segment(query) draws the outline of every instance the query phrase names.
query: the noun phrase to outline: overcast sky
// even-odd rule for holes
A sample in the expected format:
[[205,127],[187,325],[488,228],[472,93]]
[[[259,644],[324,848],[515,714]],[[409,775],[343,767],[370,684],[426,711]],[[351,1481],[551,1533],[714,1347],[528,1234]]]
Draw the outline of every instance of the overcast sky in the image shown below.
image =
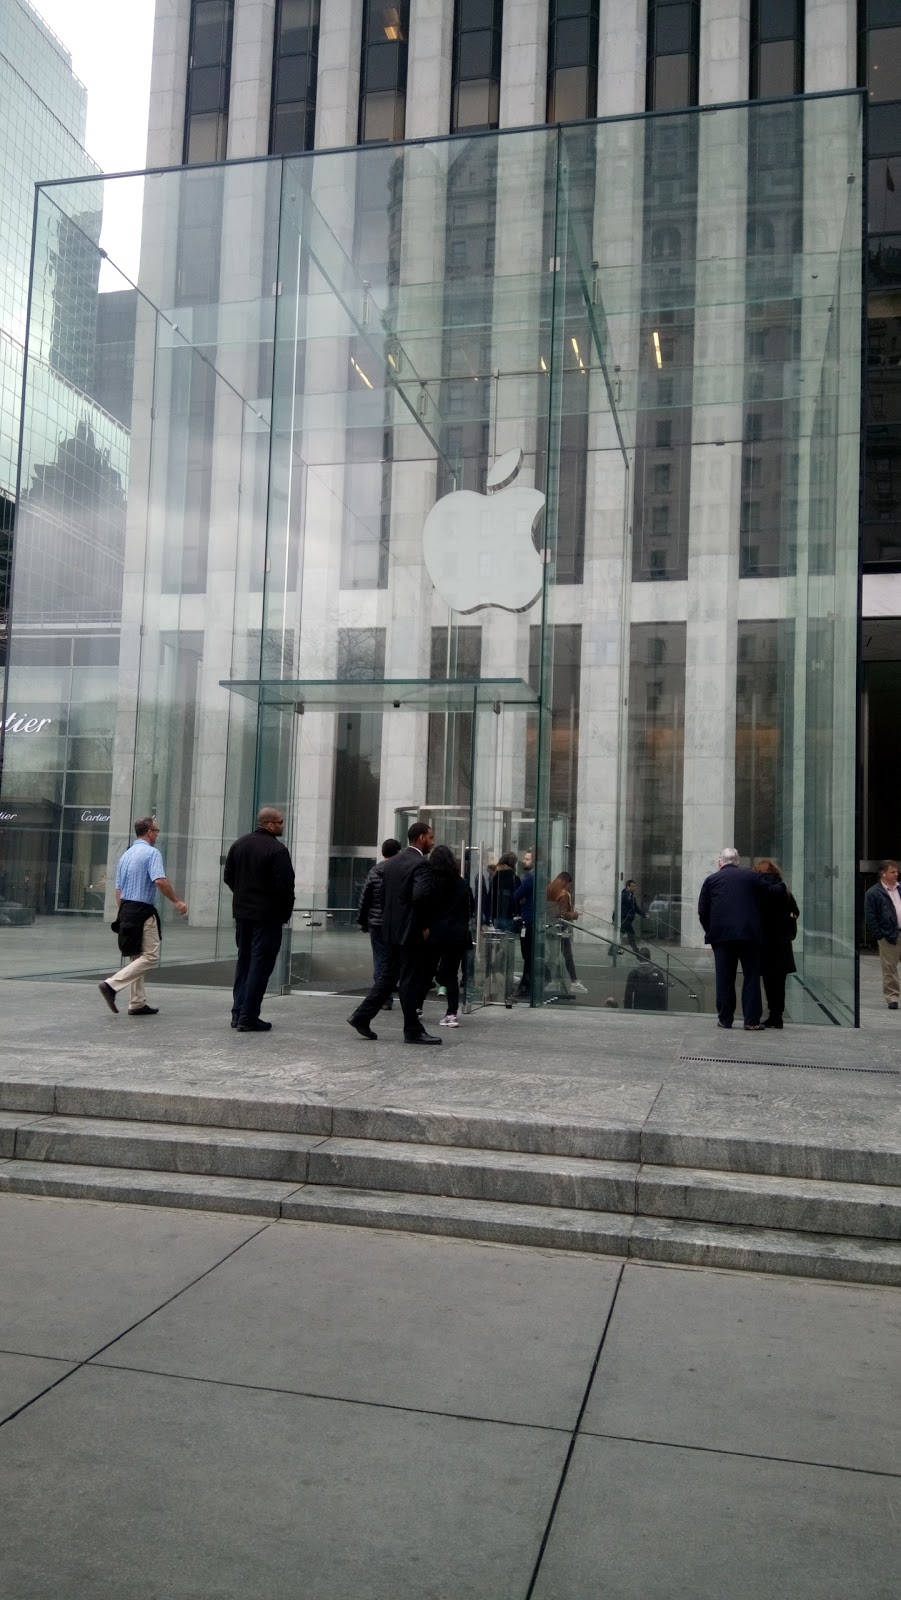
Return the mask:
[[[75,72],[88,91],[87,150],[105,173],[143,169],[145,161],[154,7],[154,0],[31,0],[32,4],[71,53]],[[111,259],[119,263],[132,279],[137,276],[141,205],[140,184],[108,185],[105,192],[103,245]],[[103,287],[123,286],[109,279]]]

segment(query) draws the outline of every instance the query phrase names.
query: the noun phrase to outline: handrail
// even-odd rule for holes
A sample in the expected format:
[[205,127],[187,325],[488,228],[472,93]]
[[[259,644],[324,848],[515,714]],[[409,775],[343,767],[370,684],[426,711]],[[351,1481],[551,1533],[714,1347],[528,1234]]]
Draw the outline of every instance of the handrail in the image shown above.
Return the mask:
[[[655,965],[664,967],[668,987],[678,986],[685,990],[689,999],[695,1002],[700,1011],[701,998],[698,992],[698,979],[689,966],[671,955],[669,951],[661,950],[646,940],[644,946],[651,951]],[[611,948],[622,950],[621,942],[618,938],[614,929],[608,934],[580,925],[578,921],[561,921],[556,919],[547,926],[557,932],[562,926],[607,945]],[[673,964],[680,966],[690,976],[686,977],[673,970]]]

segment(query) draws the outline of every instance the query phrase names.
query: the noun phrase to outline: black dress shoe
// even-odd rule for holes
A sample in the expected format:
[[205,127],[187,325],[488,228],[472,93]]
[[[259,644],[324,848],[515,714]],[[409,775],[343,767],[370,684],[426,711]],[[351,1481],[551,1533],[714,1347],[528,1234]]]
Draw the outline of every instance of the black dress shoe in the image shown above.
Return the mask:
[[258,1019],[257,1020],[245,1023],[243,1022],[238,1022],[237,1027],[237,1031],[244,1032],[266,1032],[271,1031],[272,1025],[270,1022]]
[[783,1027],[783,1022],[781,1018],[768,1017],[763,1019],[762,1026],[765,1029],[772,1029],[781,1030]]
[[404,1036],[404,1044],[417,1045],[440,1046],[444,1042],[441,1038],[430,1035],[426,1032],[421,1032],[420,1034],[410,1037]]
[[[898,1001],[888,1001],[888,1009],[894,1010],[898,1009]],[[101,988],[105,988],[106,986],[102,984]]]
[[239,1019],[237,1015],[232,1015],[231,1020],[231,1029],[237,1029],[239,1023]]
[[116,993],[107,982],[104,981],[98,984],[99,991],[102,997],[109,1008],[114,1014],[118,1014],[118,1009],[115,1001],[116,997]]
[[717,1026],[721,1029],[727,1030],[731,1030],[733,1024],[729,1023],[725,1023],[721,1021],[718,1021]]
[[369,1040],[376,1040],[378,1036],[369,1026],[366,1021],[357,1020],[352,1016],[347,1019],[350,1026],[363,1038]]
[[153,1008],[145,1004],[145,1005],[134,1010],[129,1010],[128,1016],[141,1016],[158,1015],[158,1008]]

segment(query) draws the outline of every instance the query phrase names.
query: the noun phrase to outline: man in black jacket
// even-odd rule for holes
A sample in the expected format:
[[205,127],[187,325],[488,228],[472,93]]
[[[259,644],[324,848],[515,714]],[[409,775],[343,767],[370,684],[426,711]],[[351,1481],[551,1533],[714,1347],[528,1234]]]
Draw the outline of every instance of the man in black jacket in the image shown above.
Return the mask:
[[277,808],[266,806],[259,811],[255,830],[234,842],[227,855],[223,880],[232,891],[238,953],[233,991],[232,1026],[241,1032],[270,1031],[272,1024],[260,1018],[261,1003],[281,945],[283,926],[291,919],[294,903],[294,871],[289,851],[280,841],[285,819]]
[[626,881],[621,893],[620,922],[620,936],[622,941],[629,944],[637,959],[641,959],[634,932],[635,916],[646,919],[646,914],[639,904],[637,894],[637,883],[631,879]]
[[742,1005],[745,1031],[758,1031],[761,1027],[762,1004],[760,979],[762,938],[761,899],[772,891],[764,875],[739,866],[739,853],[732,847],[723,850],[719,857],[719,870],[706,878],[700,892],[698,912],[705,934],[705,941],[712,946],[715,960],[718,1027],[732,1028],[736,1005],[735,981],[739,962],[743,973]]
[[363,1038],[376,1039],[369,1023],[398,985],[404,1019],[404,1041],[417,1045],[441,1045],[442,1039],[426,1034],[418,1014],[422,988],[425,943],[428,936],[428,910],[433,881],[426,858],[435,841],[430,825],[417,821],[408,830],[408,846],[380,866],[382,885],[382,937],[388,952],[382,976],[376,981],[347,1021]]
[[[358,925],[362,931],[369,933],[373,960],[373,984],[377,983],[382,975],[387,957],[387,947],[382,936],[382,874],[385,861],[397,855],[402,849],[401,842],[394,838],[384,840],[381,847],[382,859],[371,868],[364,883],[358,907]],[[384,1009],[392,1010],[393,1000],[390,996],[384,1004]]]
[[880,862],[880,879],[866,893],[864,905],[866,928],[877,940],[881,964],[883,991],[889,1009],[898,1009],[899,993],[898,965],[901,953],[901,894],[898,887],[899,873],[898,864],[893,859]]

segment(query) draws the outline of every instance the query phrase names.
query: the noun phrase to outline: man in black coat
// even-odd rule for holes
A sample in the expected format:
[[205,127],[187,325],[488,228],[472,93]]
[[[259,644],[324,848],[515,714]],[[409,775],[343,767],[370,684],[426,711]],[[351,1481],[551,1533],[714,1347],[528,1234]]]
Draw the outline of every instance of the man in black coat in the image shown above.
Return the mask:
[[893,859],[880,862],[880,880],[868,889],[864,903],[865,922],[868,931],[876,938],[880,957],[884,997],[889,1009],[898,1009],[899,993],[898,964],[901,957],[901,894],[898,887],[899,873],[898,864]]
[[740,866],[738,852],[728,847],[719,855],[719,870],[706,878],[700,892],[698,912],[705,934],[705,941],[712,946],[715,962],[718,1027],[732,1028],[736,1005],[735,981],[739,962],[743,973],[742,1005],[745,1031],[758,1031],[761,1027],[762,1003],[760,982],[762,938],[761,901],[771,890],[762,875]]
[[417,821],[408,830],[408,847],[381,865],[382,899],[382,936],[387,952],[383,972],[347,1021],[363,1038],[376,1039],[370,1023],[397,985],[404,1019],[404,1042],[417,1045],[441,1045],[442,1039],[427,1034],[416,1011],[421,999],[425,944],[428,936],[428,909],[432,886],[432,876],[426,859],[435,841],[430,825]]
[[259,811],[256,829],[233,843],[228,853],[223,873],[226,885],[232,890],[238,952],[233,992],[232,1027],[241,1032],[270,1031],[272,1024],[259,1018],[262,1001],[281,946],[283,927],[291,919],[294,903],[294,872],[290,854],[280,840],[285,820],[279,809],[266,806]]

